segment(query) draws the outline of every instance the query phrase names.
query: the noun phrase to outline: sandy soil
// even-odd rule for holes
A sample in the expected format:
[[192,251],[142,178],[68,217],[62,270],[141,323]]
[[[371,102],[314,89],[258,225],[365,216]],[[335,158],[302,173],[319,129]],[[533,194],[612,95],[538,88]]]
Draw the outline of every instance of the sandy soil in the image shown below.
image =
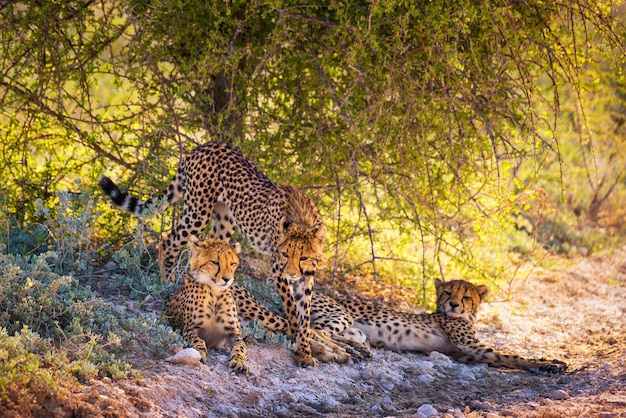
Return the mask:
[[374,349],[372,360],[349,365],[323,364],[316,368],[302,369],[294,365],[292,353],[283,347],[250,341],[248,345],[251,375],[239,377],[227,370],[227,353],[210,351],[206,366],[193,360],[180,364],[151,359],[134,363],[140,371],[133,379],[114,381],[107,378],[68,388],[56,398],[48,399],[44,416],[169,417],[259,417],[338,416],[493,417],[626,417],[626,248],[609,255],[600,255],[579,260],[571,267],[552,270],[536,270],[527,279],[514,279],[508,292],[493,290],[494,295],[482,308],[477,326],[481,340],[499,349],[526,356],[559,358],[569,363],[568,374],[555,375],[495,369],[480,365],[463,365],[435,352],[429,356]]

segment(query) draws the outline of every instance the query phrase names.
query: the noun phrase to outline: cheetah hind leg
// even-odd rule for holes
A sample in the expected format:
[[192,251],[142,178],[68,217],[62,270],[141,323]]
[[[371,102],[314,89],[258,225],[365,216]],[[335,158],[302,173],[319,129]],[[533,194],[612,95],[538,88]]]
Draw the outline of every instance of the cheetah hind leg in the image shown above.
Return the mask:
[[356,352],[356,354],[352,357],[358,360],[369,359],[372,355],[370,348],[365,344],[366,338],[365,334],[358,328],[351,327],[345,330],[341,333],[332,337],[334,341],[342,343],[351,348],[349,349]]
[[332,361],[340,363],[345,363],[351,358],[357,362],[371,357],[371,352],[367,346],[353,337],[351,333],[346,336],[347,330],[340,334],[330,335],[329,330],[312,329],[313,335],[311,342],[312,353],[315,357],[325,362]]
[[333,299],[325,295],[315,292],[312,297],[311,320],[311,327],[325,336],[327,341],[340,346],[344,350],[349,353],[356,362],[371,357],[371,350],[365,345],[366,337],[362,331],[354,327],[354,319],[350,313]]

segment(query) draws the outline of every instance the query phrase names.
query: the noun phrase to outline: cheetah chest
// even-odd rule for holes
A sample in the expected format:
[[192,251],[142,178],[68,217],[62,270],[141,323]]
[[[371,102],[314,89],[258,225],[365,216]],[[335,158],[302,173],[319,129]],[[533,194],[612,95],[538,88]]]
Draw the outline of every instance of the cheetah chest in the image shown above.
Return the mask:
[[205,289],[205,291],[192,296],[190,294],[191,309],[187,309],[187,322],[189,326],[196,330],[197,335],[205,341],[207,348],[215,348],[219,349],[224,348],[225,344],[229,341],[235,329],[237,319],[234,301],[229,288],[220,293],[216,294],[209,289]]

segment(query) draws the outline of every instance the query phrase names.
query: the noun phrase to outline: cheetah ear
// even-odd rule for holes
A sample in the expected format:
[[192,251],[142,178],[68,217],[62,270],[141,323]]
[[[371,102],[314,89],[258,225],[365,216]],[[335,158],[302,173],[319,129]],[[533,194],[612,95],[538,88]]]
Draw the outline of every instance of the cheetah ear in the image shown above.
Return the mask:
[[314,229],[314,234],[315,238],[319,240],[321,243],[324,239],[325,233],[326,233],[326,229],[324,225],[320,225],[315,231]]
[[289,220],[284,216],[283,216],[280,221],[279,230],[281,234],[285,235],[292,224],[293,226],[293,221]]
[[435,288],[437,292],[444,283],[445,282],[437,278],[436,280],[435,278]]
[[482,302],[485,300],[489,293],[489,288],[485,285],[478,285],[480,286],[476,286],[481,302]]
[[240,254],[241,250],[241,246],[239,242],[235,242],[232,246],[232,247],[236,254]]

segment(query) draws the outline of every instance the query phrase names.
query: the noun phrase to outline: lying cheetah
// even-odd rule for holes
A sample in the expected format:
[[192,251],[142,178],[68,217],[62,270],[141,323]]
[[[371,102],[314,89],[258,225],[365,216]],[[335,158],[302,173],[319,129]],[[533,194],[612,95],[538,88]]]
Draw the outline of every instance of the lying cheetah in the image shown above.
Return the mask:
[[229,368],[238,373],[249,374],[249,368],[246,361],[247,352],[241,331],[235,303],[231,293],[230,288],[234,280],[234,273],[239,263],[238,254],[241,250],[238,242],[233,248],[224,240],[210,239],[200,242],[194,235],[189,240],[191,249],[190,270],[185,276],[183,287],[171,296],[166,307],[166,314],[172,327],[181,331],[185,341],[200,352],[202,362],[206,363],[206,348],[222,348],[228,339],[233,338],[234,342],[230,353]]
[[[310,339],[315,338],[321,342],[325,339],[310,330],[310,303],[315,271],[321,258],[325,228],[314,202],[295,187],[273,182],[235,147],[219,142],[210,142],[195,148],[181,164],[167,191],[167,198],[162,210],[185,196],[183,212],[172,232],[159,244],[159,259],[162,277],[171,278],[176,257],[192,236],[200,234],[212,220],[212,237],[226,239],[230,237],[235,227],[246,237],[257,250],[272,254],[272,273],[289,322],[290,333],[296,335],[296,362],[302,366],[317,365],[317,360],[311,356]],[[153,203],[152,199],[144,201],[123,192],[108,178],[103,176],[98,184],[117,206],[138,216]],[[350,356],[331,344],[327,344],[325,357],[340,362],[346,361]]]
[[[414,351],[428,354],[433,351],[438,351],[464,363],[486,363],[490,366],[529,370],[534,369],[554,373],[566,371],[567,364],[559,360],[527,359],[515,355],[499,352],[477,341],[474,325],[478,308],[488,293],[488,288],[482,285],[476,286],[461,280],[446,282],[436,280],[435,284],[437,295],[437,309],[435,313],[412,314],[396,311],[356,299],[340,299],[336,300],[314,292],[312,306],[312,328],[321,329],[330,337],[357,340],[365,337],[373,347],[381,347],[397,351]],[[233,287],[233,293],[238,304],[241,316],[258,320],[271,330],[282,333],[286,327],[285,320],[277,315],[257,308],[246,308],[260,304],[249,299],[253,296]]]

